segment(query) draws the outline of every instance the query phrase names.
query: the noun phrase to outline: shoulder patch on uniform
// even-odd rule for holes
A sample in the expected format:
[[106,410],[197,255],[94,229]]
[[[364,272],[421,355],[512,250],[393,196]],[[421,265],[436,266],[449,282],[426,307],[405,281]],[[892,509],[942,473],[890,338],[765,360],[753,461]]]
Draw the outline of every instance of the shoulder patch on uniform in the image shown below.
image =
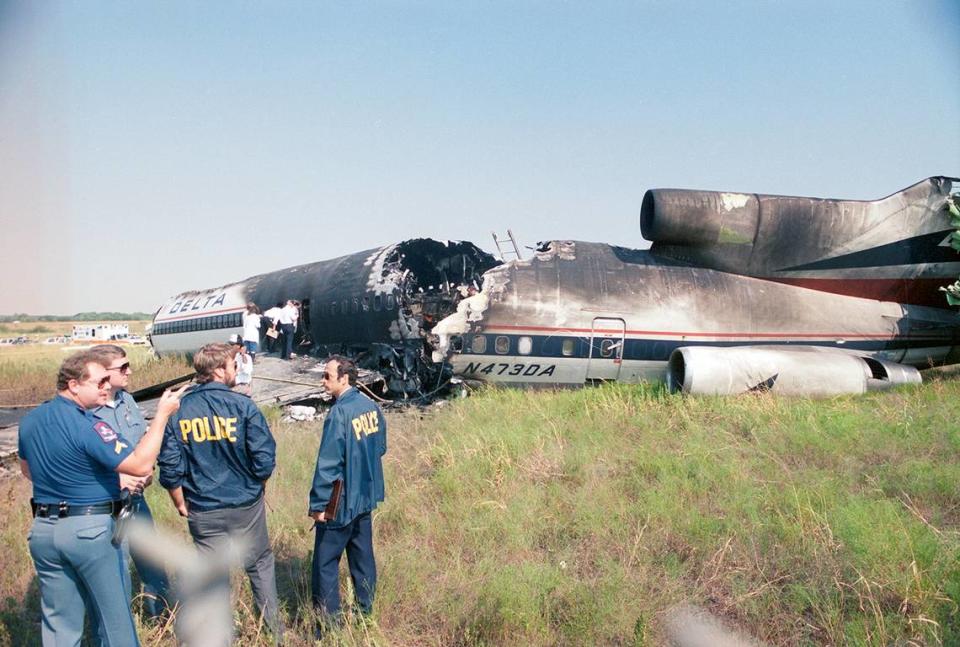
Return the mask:
[[104,421],[99,421],[94,424],[94,429],[105,443],[110,443],[116,441],[118,437],[115,431]]

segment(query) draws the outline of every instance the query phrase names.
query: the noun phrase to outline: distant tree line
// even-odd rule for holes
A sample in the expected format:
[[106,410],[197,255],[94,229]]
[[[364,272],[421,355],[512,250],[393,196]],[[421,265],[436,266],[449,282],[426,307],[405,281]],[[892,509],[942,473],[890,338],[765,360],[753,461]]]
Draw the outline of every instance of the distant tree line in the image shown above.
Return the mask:
[[153,319],[151,314],[140,312],[129,313],[111,312],[84,312],[71,315],[33,315],[22,313],[17,313],[10,315],[0,315],[0,323],[11,323],[15,321],[26,322],[50,322],[73,321],[136,321]]

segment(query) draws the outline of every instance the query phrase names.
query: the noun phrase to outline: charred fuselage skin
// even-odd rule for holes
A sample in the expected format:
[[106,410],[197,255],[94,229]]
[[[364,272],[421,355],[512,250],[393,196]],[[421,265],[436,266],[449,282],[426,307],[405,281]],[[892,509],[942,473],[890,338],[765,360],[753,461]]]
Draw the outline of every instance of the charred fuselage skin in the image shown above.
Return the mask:
[[250,301],[264,311],[291,298],[302,303],[296,343],[297,351],[316,354],[343,353],[362,355],[385,373],[392,389],[403,394],[419,390],[419,372],[432,369],[423,362],[424,336],[437,321],[453,311],[467,289],[478,285],[483,272],[497,263],[491,256],[468,242],[444,243],[428,239],[414,239],[325,261],[293,267],[252,277],[240,282],[207,290],[186,292],[173,297],[158,310],[152,326],[151,341],[158,354],[190,353],[207,343],[225,341],[230,334],[241,332],[242,312]]
[[[754,218],[750,227],[731,224],[749,201],[737,196],[728,200],[694,191],[673,199],[667,214],[677,222],[657,229],[656,214],[644,211],[645,233],[671,241],[642,252],[599,243],[553,240],[527,261],[515,261],[487,272],[482,293],[461,303],[458,312],[436,326],[436,360],[446,357],[456,373],[468,378],[514,385],[579,385],[595,380],[664,380],[672,352],[685,347],[810,347],[922,367],[956,361],[960,319],[951,309],[842,294],[839,277],[872,276],[870,267],[853,267],[851,259],[879,259],[879,274],[900,283],[901,293],[919,295],[910,281],[918,277],[960,275],[958,256],[938,255],[931,264],[927,249],[915,243],[949,235],[950,226],[942,206],[951,186],[948,178],[934,178],[903,192],[911,195],[878,201],[898,204],[893,210],[862,206],[859,219],[852,217],[850,206],[824,206],[821,200],[794,198],[792,204],[805,199],[816,210],[837,215],[831,228],[825,216],[814,228],[834,243],[787,252],[790,246],[783,245],[783,261],[790,266],[820,264],[818,280],[833,282],[833,291],[818,290],[787,280],[779,262],[763,262],[754,256],[774,244],[758,233],[775,228]],[[679,215],[683,201],[718,205],[712,220],[704,212],[690,212],[702,228],[683,223]],[[840,274],[825,271],[838,257],[845,266]],[[892,257],[870,252],[880,246]],[[653,211],[655,198],[644,202]],[[843,222],[853,223],[841,232]]]
[[922,366],[944,363],[958,340],[958,318],[947,310],[848,297],[693,266],[661,258],[647,251],[628,250],[600,243],[553,242],[527,262],[514,262],[488,272],[483,293],[461,303],[461,312],[435,327],[442,352],[449,350],[454,372],[470,378],[516,384],[582,384],[592,379],[612,379],[629,382],[665,379],[667,361],[674,350],[682,346],[813,345],[868,353],[891,361]]
[[[919,381],[918,368],[960,360],[960,319],[937,290],[960,276],[960,257],[949,246],[948,202],[960,200],[955,178],[933,177],[878,201],[852,201],[666,189],[646,192],[641,211],[641,229],[653,248],[642,252],[602,243],[555,241],[542,245],[531,259],[500,264],[470,243],[446,244],[420,239],[263,275],[208,291],[183,293],[167,302],[156,314],[152,340],[157,352],[188,352],[238,331],[244,303],[252,301],[264,310],[280,300],[296,299],[304,303],[299,342],[314,353],[348,352],[387,375],[391,392],[407,395],[424,392],[424,383],[439,384],[451,371],[466,378],[515,385],[576,385],[605,380],[660,380],[710,394],[765,389],[828,395]],[[837,366],[804,379],[805,366]],[[833,384],[815,384],[838,372],[845,374]],[[483,271],[481,291],[473,293]]]

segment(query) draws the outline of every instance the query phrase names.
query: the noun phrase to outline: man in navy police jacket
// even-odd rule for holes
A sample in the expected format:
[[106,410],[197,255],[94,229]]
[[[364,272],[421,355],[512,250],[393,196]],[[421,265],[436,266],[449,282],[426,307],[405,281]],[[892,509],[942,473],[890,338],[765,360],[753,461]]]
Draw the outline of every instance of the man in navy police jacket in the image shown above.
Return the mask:
[[[355,389],[357,370],[354,363],[345,357],[333,356],[325,364],[324,386],[337,400],[326,417],[313,483],[309,498],[309,514],[315,521],[316,532],[312,569],[312,596],[315,607],[330,620],[340,613],[338,569],[341,554],[346,550],[351,575],[360,612],[368,614],[372,611],[376,582],[376,567],[373,549],[371,513],[384,498],[384,483],[381,459],[387,450],[386,421],[379,407]],[[335,517],[328,520],[324,511],[330,499],[334,481],[343,479],[343,495]]]
[[[236,378],[235,347],[225,344],[207,344],[193,355],[198,384],[183,396],[179,412],[168,421],[158,462],[160,484],[168,490],[178,512],[188,519],[189,531],[200,553],[215,553],[230,534],[241,534],[248,544],[243,565],[250,580],[255,600],[268,626],[278,639],[281,634],[275,577],[275,560],[268,539],[263,493],[265,484],[275,468],[275,441],[262,414],[249,397],[231,390]],[[221,583],[225,595],[229,597],[229,578]]]

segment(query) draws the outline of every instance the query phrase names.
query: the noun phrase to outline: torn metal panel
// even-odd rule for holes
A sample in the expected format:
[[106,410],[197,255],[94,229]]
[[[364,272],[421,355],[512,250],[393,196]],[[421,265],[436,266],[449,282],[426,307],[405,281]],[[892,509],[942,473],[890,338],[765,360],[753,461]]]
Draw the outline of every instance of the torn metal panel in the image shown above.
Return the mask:
[[181,294],[168,300],[157,312],[150,340],[158,354],[190,353],[207,343],[225,341],[230,334],[241,332],[241,315],[246,302],[253,302],[263,311],[290,298],[301,302],[300,325],[295,338],[295,353],[325,356],[336,352],[354,356],[361,367],[382,371],[392,393],[410,396],[432,389],[445,372],[444,367],[431,364],[423,342],[436,322],[456,311],[459,301],[478,290],[484,271],[498,264],[494,257],[468,242],[444,242],[427,239],[413,239],[358,253],[260,275],[219,288]]
[[535,258],[541,261],[547,261],[555,257],[565,260],[574,260],[576,253],[576,241],[568,241],[553,241],[539,242],[535,252]]

